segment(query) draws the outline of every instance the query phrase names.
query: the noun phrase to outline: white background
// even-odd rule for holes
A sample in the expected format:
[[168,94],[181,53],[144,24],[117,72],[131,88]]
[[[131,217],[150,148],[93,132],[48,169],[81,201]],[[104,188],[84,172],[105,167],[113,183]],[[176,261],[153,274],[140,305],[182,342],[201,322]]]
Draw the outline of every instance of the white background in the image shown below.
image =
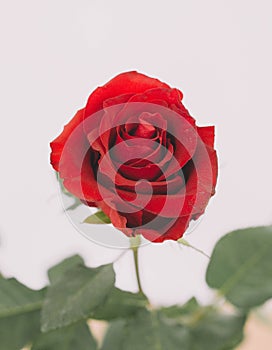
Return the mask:
[[[200,125],[216,124],[216,146],[219,155],[220,177],[216,195],[210,203],[204,219],[187,240],[209,253],[220,236],[232,229],[272,223],[271,108],[271,55],[271,2],[263,0],[210,0],[128,1],[122,0],[106,1],[82,0],[2,1],[0,18],[1,52],[0,58],[1,114],[1,135],[0,139],[1,165],[0,271],[7,276],[14,276],[33,288],[39,288],[47,283],[46,271],[49,266],[74,253],[81,253],[89,267],[112,261],[121,252],[101,247],[87,240],[76,231],[63,212],[53,171],[49,164],[49,142],[56,137],[75,112],[84,105],[89,94],[96,86],[101,85],[118,73],[134,69],[158,78],[183,91],[185,104]],[[141,272],[144,290],[155,304],[170,304],[184,301],[193,294],[205,301],[210,297],[203,281],[207,259],[187,248],[180,250],[172,243],[148,245],[140,251]],[[117,285],[125,289],[137,290],[131,253],[129,253],[115,265],[117,273]]]

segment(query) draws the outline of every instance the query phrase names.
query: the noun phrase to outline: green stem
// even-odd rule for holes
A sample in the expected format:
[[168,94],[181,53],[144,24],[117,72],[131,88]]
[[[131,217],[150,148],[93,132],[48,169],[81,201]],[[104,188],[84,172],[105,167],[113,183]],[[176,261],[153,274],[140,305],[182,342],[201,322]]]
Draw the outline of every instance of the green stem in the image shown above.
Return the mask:
[[198,248],[197,248],[189,243],[188,241],[183,238],[181,238],[178,240],[178,244],[179,243],[192,249],[198,252],[209,259],[210,259],[210,256],[203,251]]
[[143,294],[143,292],[141,284],[139,269],[139,263],[138,254],[140,243],[141,245],[141,240],[140,236],[138,236],[130,238],[130,247],[133,252],[134,261],[135,265],[136,276],[139,290],[139,293]]

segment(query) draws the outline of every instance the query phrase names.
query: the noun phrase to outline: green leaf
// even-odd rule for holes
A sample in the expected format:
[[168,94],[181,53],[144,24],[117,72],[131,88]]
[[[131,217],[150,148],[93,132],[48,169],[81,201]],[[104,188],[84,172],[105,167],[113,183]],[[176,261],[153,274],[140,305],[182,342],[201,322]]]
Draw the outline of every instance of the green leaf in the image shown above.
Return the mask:
[[106,299],[105,303],[93,311],[91,315],[92,318],[102,320],[111,320],[116,318],[129,317],[133,315],[138,311],[146,307],[148,303],[146,297],[141,294],[137,293],[137,294],[124,291],[120,290],[121,289],[114,288]]
[[127,324],[126,330],[127,336],[124,340],[123,345],[123,349],[138,350],[144,349],[155,350],[162,350],[166,349],[177,350],[183,349],[184,350],[190,349],[190,335],[186,327],[169,322],[156,311],[150,312],[144,311],[139,313],[137,318],[132,318]]
[[97,346],[95,341],[86,323],[85,322],[81,322],[69,326],[42,334],[37,338],[32,347],[31,350],[96,350]]
[[170,318],[178,318],[183,317],[186,315],[191,315],[195,312],[199,310],[199,305],[196,299],[197,298],[192,297],[188,302],[181,306],[177,305],[176,305],[169,307],[160,309],[160,312],[164,314],[166,316]]
[[[163,350],[167,349],[176,350],[190,350],[190,336],[188,331],[185,327],[171,323],[165,322],[164,318],[161,318],[159,313],[155,311],[151,312],[142,310],[134,317],[129,319],[125,325],[119,324],[115,325],[116,329],[109,328],[109,333],[106,335],[102,350],[140,350],[144,349],[153,350]],[[116,346],[111,348],[111,342],[115,342]]]
[[17,350],[22,348],[29,342],[39,333],[40,323],[40,310],[42,306],[45,290],[34,291],[23,285],[14,279],[7,279],[1,278],[0,281],[0,350]]
[[87,217],[83,222],[83,223],[92,224],[110,224],[111,222],[110,218],[102,211],[97,211],[97,212]]
[[209,286],[213,288],[218,289],[220,294],[224,295],[229,301],[238,307],[245,309],[249,309],[260,305],[272,297],[272,269],[271,258],[272,236],[272,226],[268,227],[262,227],[250,228],[231,232],[219,240],[215,247],[207,270],[206,279]]
[[11,316],[38,310],[41,308],[43,301],[45,290],[36,291],[32,290],[18,282],[16,279],[8,279],[0,278],[0,318]]
[[39,333],[40,325],[40,311],[33,311],[25,314],[19,314],[2,318],[0,320],[0,350],[17,350],[22,349],[26,345],[32,341]]
[[120,319],[111,322],[104,338],[101,350],[122,350],[122,344],[125,336],[125,332],[126,320]]
[[[233,348],[243,340],[243,328],[245,321],[245,315],[227,315],[220,313],[211,307],[203,307],[194,305],[190,301],[191,305],[187,304],[184,308],[185,314],[171,313],[171,317],[167,317],[162,310],[154,311],[143,310],[137,313],[136,316],[126,320],[119,320],[111,323],[103,342],[102,350],[140,350],[144,349],[155,350],[163,350],[167,349],[176,350],[201,350],[205,349],[214,350],[229,350]],[[193,305],[193,310],[189,310]]]
[[227,315],[221,314],[215,310],[209,310],[201,315],[201,313],[199,314],[199,318],[194,321],[190,327],[190,331],[193,347],[194,350],[201,350],[205,349],[214,350],[230,350],[235,348],[243,339],[243,328],[245,323],[246,317],[243,315]]
[[68,271],[51,286],[49,287],[42,312],[42,330],[44,332],[69,325],[78,321],[88,318],[94,309],[103,304],[114,285],[115,277],[112,264],[92,269],[81,266],[77,266]]
[[60,263],[48,270],[48,276],[51,283],[55,283],[57,280],[58,279],[63,276],[64,272],[65,273],[74,267],[80,265],[84,265],[84,261],[79,255],[75,255],[73,256],[68,258],[64,260]]
[[199,305],[195,298],[191,298],[184,306],[174,306],[161,309],[160,312],[165,317],[169,319],[174,319],[176,323],[181,325],[187,329],[190,335],[192,349],[197,350],[209,349],[210,350],[226,350],[231,349],[242,341],[243,337],[243,327],[246,319],[245,315],[236,314],[232,315],[227,315],[215,309],[214,306],[203,306]]

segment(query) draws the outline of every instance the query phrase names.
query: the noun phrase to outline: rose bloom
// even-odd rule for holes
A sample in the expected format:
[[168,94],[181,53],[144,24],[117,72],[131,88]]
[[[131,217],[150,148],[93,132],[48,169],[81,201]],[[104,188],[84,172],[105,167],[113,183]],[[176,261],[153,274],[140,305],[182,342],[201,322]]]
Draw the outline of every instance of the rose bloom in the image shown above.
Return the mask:
[[216,152],[214,148],[214,126],[197,127],[195,121],[181,102],[183,95],[178,89],[172,88],[165,83],[136,72],[127,72],[117,76],[103,86],[96,89],[90,96],[85,107],[77,112],[61,133],[51,144],[51,164],[58,173],[66,189],[88,206],[100,208],[110,219],[113,225],[128,236],[142,235],[147,239],[154,242],[162,242],[166,240],[177,240],[183,236],[191,220],[196,220],[203,214],[210,198],[214,195],[218,169]]

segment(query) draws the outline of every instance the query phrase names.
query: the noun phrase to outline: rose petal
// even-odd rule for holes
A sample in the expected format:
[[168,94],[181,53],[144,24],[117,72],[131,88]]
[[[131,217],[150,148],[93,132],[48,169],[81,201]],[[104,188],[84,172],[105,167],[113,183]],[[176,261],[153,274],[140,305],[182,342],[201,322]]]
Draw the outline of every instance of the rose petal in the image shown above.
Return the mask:
[[[207,145],[199,138],[198,145],[194,156],[192,162],[191,171],[187,181],[186,188],[188,193],[195,193],[195,199],[194,208],[192,212],[196,218],[204,212],[206,207],[209,201],[210,197],[214,195],[216,183],[217,181],[218,167],[216,151]],[[207,133],[208,138],[203,138],[208,142],[212,142],[211,134]],[[211,131],[212,129],[208,130]]]
[[135,71],[123,73],[115,77],[103,86],[96,89],[90,96],[87,102],[85,110],[85,118],[100,110],[103,108],[103,103],[104,101],[114,97],[126,94],[136,94],[154,88],[170,88],[167,84],[163,83],[157,79],[149,77],[143,74],[139,73]]
[[190,220],[190,216],[182,216],[184,217],[173,218],[169,220],[168,219],[164,225],[163,226],[163,221],[161,221],[161,226],[159,227],[160,220],[158,220],[158,224],[156,228],[154,229],[142,228],[139,230],[136,229],[135,234],[141,234],[147,239],[152,242],[156,243],[160,243],[166,240],[177,240],[182,237],[184,233],[188,227]]
[[54,165],[55,169],[59,171],[59,175],[63,180],[64,187],[75,196],[84,201],[95,202],[101,199],[100,193],[99,193],[95,176],[95,168],[97,167],[98,153],[91,149],[83,129],[82,120],[82,116],[83,110],[80,110],[68,125],[64,129],[63,133],[55,140],[51,144],[52,150],[51,157],[51,161]]
[[214,133],[215,135],[214,128],[215,130],[214,126],[208,126],[204,127],[197,127],[197,131],[199,135],[202,140],[206,145],[208,147],[213,148],[214,146]]
[[[164,195],[169,194],[175,194],[179,189],[185,185],[184,179],[180,176],[177,176],[170,180],[157,182],[158,181],[151,181],[148,183],[152,186],[153,194],[153,195],[158,194]],[[115,185],[120,189],[126,191],[135,192],[135,187],[137,182],[130,180],[124,178],[118,174],[117,174],[115,178]],[[137,187],[137,192],[140,193],[142,189],[138,188]]]
[[[68,124],[64,126],[64,128],[62,132],[55,140],[50,143],[50,146],[52,150],[50,157],[50,160],[53,167],[56,171],[59,171],[59,162],[66,142],[75,129],[76,129],[83,119],[84,109],[80,109]],[[80,137],[83,135],[81,133],[77,133],[78,137],[79,147],[80,148],[81,141]]]
[[139,195],[136,197],[135,193],[118,189],[116,189],[118,194],[123,201],[133,202],[133,205],[140,210],[140,209],[144,209],[149,212],[164,217],[170,218],[176,216],[186,215],[191,214],[194,203],[191,199],[195,197],[191,196],[186,196],[186,192],[183,186],[177,193],[173,194],[157,194],[150,196],[148,193],[147,195],[143,194]]
[[111,206],[107,205],[104,201],[100,201],[102,202],[99,202],[99,208],[110,218],[112,225],[121,231],[128,236],[132,236],[131,235],[133,231],[132,229],[127,227],[127,220],[125,216],[120,214],[114,206],[114,204],[111,204]]
[[134,94],[131,93],[127,94],[121,94],[121,95],[106,99],[107,100],[103,101],[103,108],[107,108],[113,106],[113,105],[122,104],[128,101],[133,95]]

